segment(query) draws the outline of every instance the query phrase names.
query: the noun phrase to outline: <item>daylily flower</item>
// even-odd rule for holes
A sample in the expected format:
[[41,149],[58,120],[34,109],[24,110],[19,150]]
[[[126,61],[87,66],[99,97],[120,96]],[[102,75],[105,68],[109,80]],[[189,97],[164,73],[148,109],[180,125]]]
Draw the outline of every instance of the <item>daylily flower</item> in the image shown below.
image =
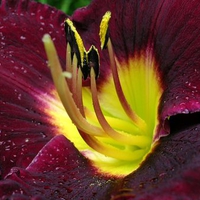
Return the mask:
[[200,112],[200,35],[199,18],[200,6],[198,0],[190,1],[183,0],[165,1],[156,0],[106,1],[95,0],[87,7],[79,9],[70,17],[51,7],[27,0],[2,0],[0,10],[0,57],[0,145],[0,168],[1,172],[0,195],[2,199],[188,199],[198,199],[200,195],[199,189],[200,185]]

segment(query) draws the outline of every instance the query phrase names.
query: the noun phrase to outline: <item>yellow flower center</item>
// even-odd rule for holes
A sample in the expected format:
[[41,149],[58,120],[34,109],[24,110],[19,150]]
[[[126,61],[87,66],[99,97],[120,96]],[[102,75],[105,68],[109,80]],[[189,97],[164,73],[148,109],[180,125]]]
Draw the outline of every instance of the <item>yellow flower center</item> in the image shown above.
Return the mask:
[[[65,20],[67,36],[71,37],[72,41],[67,44],[66,63],[66,71],[62,70],[54,45],[49,35],[44,35],[43,40],[48,59],[51,72],[55,86],[61,101],[74,126],[69,122],[63,126],[71,127],[71,132],[68,127],[67,133],[63,133],[72,141],[82,154],[91,160],[92,164],[102,172],[114,175],[121,176],[125,175],[138,168],[140,164],[151,150],[153,146],[153,141],[158,123],[157,115],[159,102],[162,93],[162,89],[158,74],[157,66],[150,48],[140,52],[127,61],[119,62],[114,52],[111,41],[107,34],[109,22],[111,15],[108,11],[103,17],[100,26],[100,39],[102,48],[107,47],[110,61],[110,69],[108,73],[107,81],[98,88],[97,82],[99,74],[99,56],[97,48],[93,46],[86,52],[82,39],[70,19]],[[52,111],[51,114],[55,121],[59,121],[62,114]],[[90,80],[90,87],[82,87],[82,78]],[[77,131],[81,137],[77,136]],[[64,128],[62,132],[67,129]]]

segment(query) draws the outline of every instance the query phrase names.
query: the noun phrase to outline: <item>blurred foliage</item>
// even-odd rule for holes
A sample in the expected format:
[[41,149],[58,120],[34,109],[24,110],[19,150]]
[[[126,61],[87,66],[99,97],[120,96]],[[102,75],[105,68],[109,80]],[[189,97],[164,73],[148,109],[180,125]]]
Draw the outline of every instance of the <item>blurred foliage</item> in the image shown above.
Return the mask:
[[75,9],[88,5],[91,1],[92,0],[36,0],[34,1],[40,2],[46,4],[48,4],[57,8],[63,11],[69,15],[71,15]]

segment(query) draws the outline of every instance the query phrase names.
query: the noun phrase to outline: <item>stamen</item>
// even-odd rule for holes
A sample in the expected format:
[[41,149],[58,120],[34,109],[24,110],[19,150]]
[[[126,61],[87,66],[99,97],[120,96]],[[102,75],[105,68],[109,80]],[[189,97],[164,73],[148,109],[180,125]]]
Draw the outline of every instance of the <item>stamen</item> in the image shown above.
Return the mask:
[[89,71],[92,67],[94,70],[95,74],[95,78],[97,79],[99,75],[99,56],[97,48],[96,48],[92,45],[90,49],[89,49],[87,53],[88,63]]
[[[71,73],[71,77],[72,75],[72,62],[71,49],[71,45],[70,47],[69,43],[67,43],[66,52],[66,72],[67,72]],[[71,83],[72,81],[68,79],[66,79],[70,89],[71,92],[72,90],[72,84]]]
[[108,27],[111,16],[111,12],[109,11],[107,11],[102,18],[100,25],[100,30],[99,35],[100,37],[101,49],[104,49],[106,47],[108,40]]
[[[94,70],[95,69],[91,68],[91,74],[90,72],[91,80],[91,90],[93,103],[95,112],[99,122],[104,130],[109,136],[115,140],[127,145],[134,145],[142,147],[142,148],[147,146],[151,143],[151,139],[148,137],[141,135],[139,135],[139,130],[138,133],[138,135],[134,135],[134,136],[130,134],[124,133],[120,131],[116,131],[109,125],[104,116],[100,107],[100,105],[98,99],[98,95],[96,85],[95,75]],[[133,133],[136,134],[137,134],[137,133]]]
[[140,149],[133,151],[132,150],[128,148],[126,149],[122,149],[122,150],[108,144],[101,142],[94,137],[92,137],[86,134],[84,134],[84,136],[81,134],[83,138],[90,147],[91,147],[98,152],[104,155],[120,160],[128,161],[132,161],[140,159],[143,157],[146,151],[146,149]]
[[[71,81],[67,81],[68,85],[72,86],[71,87],[70,89],[74,100],[77,106],[80,110],[81,113],[84,117],[84,112],[82,98],[82,74],[80,68],[77,68],[78,64],[77,58],[75,54],[73,57],[72,65],[66,67],[66,69],[69,69],[71,71],[72,75],[72,79]],[[69,49],[69,54],[71,54],[70,50],[72,49],[70,47]],[[68,64],[70,64],[67,61],[65,62]]]
[[73,56],[72,65],[72,91],[71,91],[73,95],[73,98],[76,99],[77,98],[76,94],[77,84],[77,59],[76,55]]
[[[136,134],[134,135],[138,134],[141,135],[142,133],[143,132],[139,131],[138,127],[137,127],[131,122],[125,121],[122,119],[117,118],[110,116],[104,116],[106,120],[109,123],[107,124],[112,124],[112,128],[116,129],[114,130],[119,130],[123,131],[127,133]],[[87,116],[87,119],[92,121],[96,116],[95,112],[93,112],[85,107],[85,112]]]
[[[131,161],[136,160],[142,158],[145,152],[146,152],[146,148],[143,149],[127,146],[123,144],[120,148],[116,147],[117,143],[115,142],[113,147],[112,142],[104,143],[95,137],[98,136],[108,138],[108,135],[111,135],[115,140],[140,147],[145,147],[149,144],[149,140],[147,137],[139,136],[124,136],[120,133],[119,133],[112,129],[103,116],[98,101],[96,86],[95,76],[96,76],[93,68],[91,68],[91,83],[92,91],[97,117],[103,118],[99,120],[101,122],[102,126],[108,132],[106,135],[105,131],[98,127],[92,126],[94,125],[89,124],[80,112],[79,109],[73,99],[67,83],[63,74],[62,69],[60,65],[55,47],[49,35],[45,35],[43,38],[45,48],[49,62],[49,64],[54,82],[61,100],[68,114],[79,130],[82,137],[88,145],[98,152],[110,157],[121,160]],[[78,75],[76,84],[77,88],[81,88],[80,80],[81,74],[79,69],[78,71]],[[73,63],[74,67],[77,61],[76,59]],[[116,137],[114,136],[116,133]],[[119,139],[117,138],[119,135]],[[72,73],[73,73],[73,68]]]
[[[152,63],[151,71],[147,74],[145,66],[149,64],[146,59],[142,57],[142,64],[138,65],[141,61],[134,58],[130,63],[125,63],[125,65],[135,65],[130,71],[122,70],[120,65],[114,52],[108,30],[109,21],[111,17],[111,12],[107,11],[103,17],[101,22],[99,35],[102,49],[107,47],[108,51],[111,70],[111,75],[113,80],[108,79],[108,81],[105,85],[101,85],[101,94],[98,89],[96,80],[99,76],[100,59],[98,50],[93,44],[87,52],[81,37],[70,19],[65,20],[65,27],[67,40],[66,63],[66,72],[62,70],[55,47],[52,40],[48,34],[44,35],[43,40],[51,72],[56,89],[63,105],[69,117],[76,127],[76,134],[80,133],[83,140],[76,144],[76,139],[70,136],[69,138],[81,152],[90,152],[88,158],[95,162],[95,158],[98,162],[96,164],[99,168],[99,159],[102,164],[112,162],[108,169],[114,163],[118,163],[120,169],[124,162],[127,167],[130,163],[130,170],[143,160],[151,148],[152,139],[152,135],[157,124],[153,120],[157,118],[156,109],[159,103],[158,99],[161,93],[158,86],[154,91],[156,98],[149,95],[148,81],[155,75],[153,70],[154,65]],[[90,87],[83,88],[83,79],[90,79]],[[150,101],[157,105],[150,111],[149,104],[147,107],[142,106]],[[139,78],[132,80],[135,71],[139,74]],[[135,96],[141,87],[141,82],[143,89],[139,96]],[[124,82],[131,87],[126,88],[122,87]],[[120,99],[115,103],[111,102],[115,98]],[[108,87],[111,87],[111,93],[108,95]],[[129,171],[129,166],[125,171],[125,173]],[[121,108],[115,112],[119,105]],[[140,71],[135,70],[139,66]],[[108,103],[111,103],[111,107],[108,107]],[[155,87],[158,83],[154,81]],[[149,99],[145,99],[145,93],[146,95]],[[145,71],[146,76],[142,75]],[[88,100],[91,97],[92,102]],[[94,153],[90,153],[95,151],[99,153]],[[128,117],[124,116],[125,112]],[[146,82],[142,82],[145,78]],[[105,104],[105,107],[100,107]],[[148,61],[151,60],[151,56]],[[146,101],[140,101],[141,99]],[[146,107],[147,111],[144,111]]]
[[45,34],[43,38],[43,40],[48,59],[51,72],[53,79],[55,85],[60,98],[68,114],[77,128],[84,132],[91,135],[98,136],[106,136],[105,132],[100,128],[92,125],[87,122],[85,118],[81,115],[80,111],[77,107],[72,97],[72,95],[67,84],[64,76],[62,73],[62,69],[60,65],[55,47],[49,35]]
[[70,47],[69,43],[67,43],[66,52],[66,71],[71,72],[72,74],[72,69],[71,64],[72,66],[71,53],[71,45]]
[[114,82],[116,91],[121,104],[124,110],[129,117],[133,122],[141,131],[146,132],[146,125],[145,121],[140,118],[131,108],[128,102],[127,101],[122,89],[119,78],[118,74],[117,69],[115,58],[112,45],[110,39],[108,39],[108,43],[107,43],[109,55],[110,60],[110,64],[112,72]]
[[85,50],[83,42],[74,25],[73,24],[73,23],[69,18],[65,20],[65,28],[67,35],[66,33],[67,39],[67,41],[71,41],[69,42],[71,47],[72,48],[73,48],[71,56],[72,55],[73,57],[74,52],[77,56],[77,58],[79,62],[78,64],[82,67],[83,67],[84,58],[84,54]]
[[77,76],[78,76],[77,78],[77,82],[76,86],[77,84],[76,92],[77,96],[76,94],[77,100],[77,105],[80,110],[81,113],[84,118],[85,118],[85,114],[84,109],[82,95],[82,73],[80,69],[78,69]]

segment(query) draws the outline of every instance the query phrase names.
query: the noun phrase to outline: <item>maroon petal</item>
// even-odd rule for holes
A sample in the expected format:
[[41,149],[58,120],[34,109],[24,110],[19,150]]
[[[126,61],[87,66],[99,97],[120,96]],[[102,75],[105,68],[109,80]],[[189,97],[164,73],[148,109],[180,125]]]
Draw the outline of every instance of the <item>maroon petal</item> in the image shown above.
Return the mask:
[[[199,27],[200,20],[199,16],[200,10],[200,5],[198,0],[190,1],[185,0],[167,1],[156,0],[152,2],[148,0],[140,1],[136,0],[128,1],[121,0],[114,3],[108,0],[106,1],[94,0],[89,7],[77,10],[71,18],[82,37],[87,47],[94,43],[98,47],[100,46],[98,33],[99,29],[99,25],[102,17],[107,10],[111,11],[112,15],[110,22],[109,32],[116,55],[120,61],[128,61],[128,59],[148,47],[153,49],[161,74],[161,78],[165,89],[160,106],[160,116],[161,126],[158,135],[162,135],[169,132],[164,122],[169,117],[181,113],[191,113],[200,111],[200,59],[200,25]],[[102,76],[105,75],[104,70],[109,69],[107,55],[104,50],[101,60],[101,66]]]
[[188,127],[187,130],[175,132],[161,140],[153,152],[137,171],[121,180],[116,181],[107,177],[103,177],[96,173],[89,163],[74,147],[64,136],[58,136],[52,139],[38,154],[26,170],[17,168],[13,168],[11,173],[6,177],[8,178],[0,183],[0,194],[3,196],[8,194],[7,198],[14,193],[20,193],[26,196],[34,197],[39,195],[46,199],[51,197],[55,199],[62,198],[80,199],[82,194],[84,199],[110,199],[110,194],[113,199],[168,199],[197,199],[200,195],[199,191],[200,175],[200,160],[199,156],[200,146],[200,125]]
[[64,37],[63,22],[66,16],[61,12],[47,6],[27,0],[14,1],[8,0],[2,0],[0,7],[0,72],[0,133],[0,165],[1,175],[3,176],[14,166],[19,166],[26,167],[32,159],[44,145],[48,141],[55,135],[56,129],[52,127],[49,121],[49,117],[45,114],[43,109],[45,105],[37,98],[42,94],[47,94],[52,90],[53,86],[49,72],[46,66],[46,56],[41,39],[45,33],[50,33],[55,41],[56,45],[60,47],[58,51],[63,61],[65,58],[65,45],[63,45]]
[[173,200],[182,199],[198,199],[200,195],[199,186],[200,188],[200,158],[199,154],[200,148],[200,124],[198,124],[181,131],[179,130],[178,132],[174,131],[168,136],[161,139],[158,145],[154,150],[152,154],[149,156],[138,170],[124,179],[117,194],[113,195],[113,199],[119,200],[122,199],[132,199],[133,197],[137,200],[145,200],[150,199],[155,200],[162,199],[166,200],[169,199]]
[[[48,122],[48,116],[44,117],[41,103],[37,98],[41,91],[49,92],[52,88],[48,70],[45,63],[45,53],[42,46],[41,39],[44,33],[49,32],[55,40],[62,64],[65,56],[65,47],[63,47],[64,36],[61,28],[61,22],[66,16],[46,6],[26,1],[15,2],[11,1],[1,1],[0,15],[2,20],[2,28],[0,27],[1,60],[0,89],[0,117],[1,137],[0,162],[3,175],[13,166],[27,166],[40,149],[54,136],[56,132]],[[151,44],[163,75],[163,84],[166,88],[162,99],[160,112],[163,122],[167,117],[181,113],[197,112],[200,110],[199,57],[199,14],[200,6],[198,0],[190,1],[183,0],[175,1],[119,1],[113,5],[113,1],[106,1],[94,0],[88,8],[77,11],[72,18],[87,46],[91,44],[99,45],[98,26],[102,16],[107,10],[111,10],[112,16],[110,27],[110,33],[115,51],[120,60],[126,59]],[[31,197],[35,199],[40,196],[47,198],[57,197],[78,198],[82,193],[86,199],[102,199],[109,198],[114,186],[115,181],[105,177],[99,177],[87,162],[62,135],[50,141],[36,157],[26,170],[22,168],[13,168],[7,179],[1,182],[1,195],[8,195],[2,198],[9,198],[9,195],[16,199]],[[175,118],[171,117],[170,123],[175,123],[175,128],[171,126],[172,134],[162,139],[154,151],[143,164],[139,170],[122,180],[118,186],[122,190],[119,195],[113,192],[113,198],[123,198],[151,199],[188,197],[194,199],[199,197],[198,191],[200,178],[199,173],[199,137],[200,129],[198,120],[196,126],[190,127],[193,121],[181,131],[177,129],[176,122],[180,122],[178,114]],[[105,65],[104,72],[108,64],[106,55],[101,58]],[[190,114],[192,119],[196,118],[195,114]],[[59,150],[62,154],[57,154],[55,149]],[[56,17],[55,21],[56,25],[52,24]],[[72,186],[76,190],[71,190]],[[24,160],[23,156],[27,156]],[[18,158],[22,158],[22,162]]]
[[0,193],[2,197],[6,195],[7,198],[17,192],[30,197],[41,196],[46,199],[108,199],[112,190],[115,180],[108,177],[102,177],[98,174],[95,171],[90,165],[89,161],[85,159],[73,145],[72,143],[68,141],[65,137],[60,135],[53,138],[39,153],[34,159],[30,165],[28,166],[26,170],[18,168],[13,168],[10,174],[5,178],[8,178],[0,183]]

